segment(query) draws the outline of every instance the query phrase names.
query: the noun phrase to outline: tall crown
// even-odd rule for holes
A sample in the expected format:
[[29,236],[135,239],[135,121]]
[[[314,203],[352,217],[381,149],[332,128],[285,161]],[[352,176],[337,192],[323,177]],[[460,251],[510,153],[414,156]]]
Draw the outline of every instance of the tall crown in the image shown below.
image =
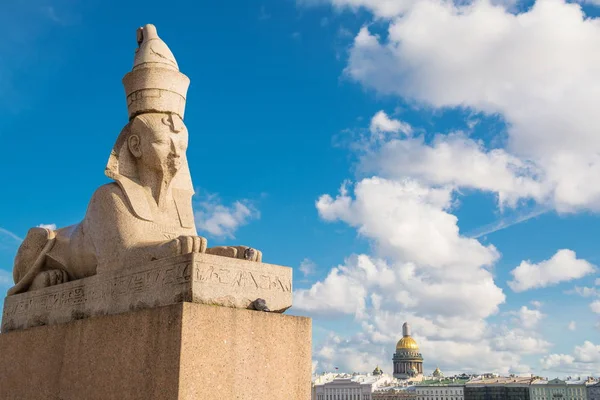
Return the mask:
[[129,118],[130,120],[139,114],[153,112],[173,113],[183,119],[185,110],[186,96],[190,81],[188,77],[179,72],[178,64],[169,48],[159,37],[155,26],[150,23],[137,30],[138,47],[136,51],[132,71],[125,75],[122,82],[125,88]]

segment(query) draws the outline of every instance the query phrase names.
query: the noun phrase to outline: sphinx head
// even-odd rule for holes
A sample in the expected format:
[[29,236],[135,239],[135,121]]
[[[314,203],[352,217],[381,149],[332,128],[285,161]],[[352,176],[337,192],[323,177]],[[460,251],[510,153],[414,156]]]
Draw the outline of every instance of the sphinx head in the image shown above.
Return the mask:
[[185,159],[185,155],[188,144],[188,132],[181,118],[174,114],[149,113],[136,116],[130,123],[130,132],[127,139],[127,148],[136,161],[138,171],[143,169],[160,173],[166,177],[173,177],[181,167]]

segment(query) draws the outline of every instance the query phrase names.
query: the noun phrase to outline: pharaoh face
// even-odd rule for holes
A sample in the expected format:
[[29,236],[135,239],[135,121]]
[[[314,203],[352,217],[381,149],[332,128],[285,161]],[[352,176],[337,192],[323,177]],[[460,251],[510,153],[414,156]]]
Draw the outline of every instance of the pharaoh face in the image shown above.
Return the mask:
[[144,168],[149,170],[153,170],[172,177],[179,169],[184,159],[188,143],[188,132],[182,120],[177,115],[170,115],[154,113],[152,114],[143,114],[137,117],[132,121],[131,130],[131,134],[128,140],[129,149],[138,162],[138,168]]

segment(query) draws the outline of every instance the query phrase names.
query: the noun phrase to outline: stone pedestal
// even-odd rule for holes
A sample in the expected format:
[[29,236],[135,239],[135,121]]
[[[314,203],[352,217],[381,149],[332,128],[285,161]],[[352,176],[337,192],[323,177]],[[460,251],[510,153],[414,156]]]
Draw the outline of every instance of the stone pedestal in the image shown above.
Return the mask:
[[213,255],[195,253],[169,258],[135,266],[125,266],[118,270],[30,292],[9,296],[5,298],[2,321],[2,333],[37,326],[58,324],[94,316],[115,314],[185,302],[189,302],[238,308],[249,308],[254,300],[262,297],[272,312],[283,312],[292,305],[292,268]]
[[189,303],[180,303],[167,306],[112,315],[93,317],[62,324],[37,327],[0,334],[0,398],[5,400],[52,399],[70,400],[93,399],[181,399],[306,400],[310,398],[311,374],[311,319],[250,310]]

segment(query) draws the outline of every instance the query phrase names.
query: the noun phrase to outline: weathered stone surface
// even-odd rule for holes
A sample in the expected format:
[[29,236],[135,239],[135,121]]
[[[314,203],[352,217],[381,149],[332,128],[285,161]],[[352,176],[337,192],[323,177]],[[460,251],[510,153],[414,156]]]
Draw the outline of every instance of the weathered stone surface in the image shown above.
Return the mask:
[[248,308],[258,298],[264,299],[271,312],[282,312],[292,306],[292,268],[208,254],[193,253],[147,263],[133,268],[124,268],[78,280],[33,291],[6,297],[4,304],[2,323],[2,332],[23,329],[35,326],[59,324],[98,315],[124,313],[133,310],[163,306],[183,302],[189,302],[238,308]]
[[0,398],[4,400],[56,399],[71,400],[201,399],[205,400],[222,399],[305,400],[310,398],[311,358],[311,320],[307,318],[221,307],[213,307],[189,303],[179,304],[109,316],[96,317],[59,325],[39,327],[0,335]]

